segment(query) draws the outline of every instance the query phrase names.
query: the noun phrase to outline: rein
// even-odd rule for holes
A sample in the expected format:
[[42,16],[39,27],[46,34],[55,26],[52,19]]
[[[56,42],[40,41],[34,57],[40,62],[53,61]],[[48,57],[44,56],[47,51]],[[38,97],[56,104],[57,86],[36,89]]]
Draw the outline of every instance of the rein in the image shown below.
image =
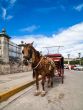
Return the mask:
[[43,58],[43,56],[40,61],[38,63],[33,69],[34,70],[38,67],[41,62]]

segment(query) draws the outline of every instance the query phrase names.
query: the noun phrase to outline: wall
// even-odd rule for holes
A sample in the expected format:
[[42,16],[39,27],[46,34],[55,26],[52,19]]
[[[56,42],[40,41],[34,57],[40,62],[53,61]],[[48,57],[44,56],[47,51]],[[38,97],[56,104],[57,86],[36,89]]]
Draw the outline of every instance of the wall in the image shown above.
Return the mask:
[[31,69],[31,65],[27,66],[20,65],[20,66],[17,64],[10,65],[8,64],[2,64],[4,65],[0,64],[0,75],[7,74],[13,74],[14,73],[25,72],[33,70]]

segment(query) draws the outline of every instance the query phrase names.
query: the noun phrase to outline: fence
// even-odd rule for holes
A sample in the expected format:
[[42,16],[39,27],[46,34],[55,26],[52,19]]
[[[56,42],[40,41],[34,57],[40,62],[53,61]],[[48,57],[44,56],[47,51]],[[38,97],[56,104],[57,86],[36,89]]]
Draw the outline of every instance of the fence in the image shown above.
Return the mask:
[[17,44],[12,43],[14,42],[9,42],[9,57],[20,58],[21,58],[22,54],[21,50],[21,46],[20,48]]
[[20,47],[16,44],[10,41],[9,42],[7,41],[0,41],[0,57],[1,61],[3,59],[4,62],[4,57],[8,59],[9,59],[9,61],[14,59],[14,61],[20,59],[21,61],[22,56],[22,52],[20,51],[22,51],[21,47]]

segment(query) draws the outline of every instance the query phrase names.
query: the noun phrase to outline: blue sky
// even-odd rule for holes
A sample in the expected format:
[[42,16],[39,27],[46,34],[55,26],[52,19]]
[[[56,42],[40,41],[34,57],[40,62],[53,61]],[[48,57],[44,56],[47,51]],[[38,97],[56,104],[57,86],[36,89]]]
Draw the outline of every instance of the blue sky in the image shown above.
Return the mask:
[[[5,27],[7,32],[11,37],[12,35],[12,39],[16,38],[19,40],[20,40],[27,37],[27,39],[29,38],[33,39],[41,37],[41,36],[45,38],[54,38],[55,35],[55,38],[58,33],[58,37],[64,30],[66,31],[71,28],[75,26],[79,27],[80,30],[80,25],[83,25],[82,23],[83,21],[83,0],[0,0],[0,31]],[[82,42],[83,39],[80,40],[79,45],[81,41]],[[73,30],[76,31],[78,30]],[[67,51],[66,54],[68,53]],[[77,27],[76,29],[78,29]],[[80,34],[80,31],[79,32]]]

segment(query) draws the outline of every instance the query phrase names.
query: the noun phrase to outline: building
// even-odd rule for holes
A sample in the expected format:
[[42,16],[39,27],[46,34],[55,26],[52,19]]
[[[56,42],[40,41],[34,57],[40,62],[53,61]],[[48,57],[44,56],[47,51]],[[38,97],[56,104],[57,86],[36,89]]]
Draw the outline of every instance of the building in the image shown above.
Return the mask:
[[16,60],[21,59],[22,55],[22,54],[21,50],[22,51],[21,47],[14,43],[10,41],[10,36],[8,35],[7,34],[5,29],[2,29],[2,32],[0,34],[0,61],[2,61],[6,63],[10,63],[8,62],[13,59]]

